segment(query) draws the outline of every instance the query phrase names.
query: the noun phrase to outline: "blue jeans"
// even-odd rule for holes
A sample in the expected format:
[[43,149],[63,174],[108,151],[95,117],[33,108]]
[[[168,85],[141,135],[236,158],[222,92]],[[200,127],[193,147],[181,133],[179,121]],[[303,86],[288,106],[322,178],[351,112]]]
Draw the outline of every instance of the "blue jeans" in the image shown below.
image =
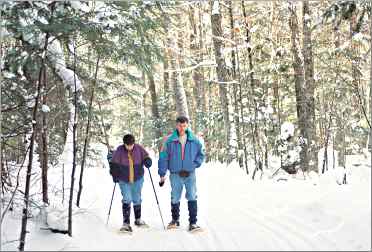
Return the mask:
[[195,172],[190,172],[189,176],[187,177],[180,177],[178,173],[171,173],[170,175],[171,191],[171,203],[174,204],[179,203],[182,195],[183,187],[184,186],[185,186],[186,192],[186,198],[188,201],[192,201],[197,199],[196,179]]
[[123,197],[122,202],[125,204],[129,204],[133,202],[133,205],[140,205],[142,201],[141,197],[141,193],[143,185],[144,179],[142,176],[141,178],[137,180],[132,183],[128,183],[123,181],[119,181],[120,190]]

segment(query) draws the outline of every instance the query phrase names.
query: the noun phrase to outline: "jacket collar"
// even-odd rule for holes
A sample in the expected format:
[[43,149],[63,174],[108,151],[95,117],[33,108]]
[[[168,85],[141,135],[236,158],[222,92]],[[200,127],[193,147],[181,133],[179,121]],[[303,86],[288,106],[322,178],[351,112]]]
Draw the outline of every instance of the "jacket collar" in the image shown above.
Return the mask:
[[[122,144],[122,147],[124,151],[129,152],[125,146],[126,145]],[[136,150],[136,145],[135,143],[131,152],[134,152],[135,148]]]
[[[192,129],[187,128],[185,132],[186,132],[188,142],[189,141],[194,141],[195,138],[191,130]],[[171,139],[171,141],[179,141],[179,135],[177,129],[175,129],[170,137]]]

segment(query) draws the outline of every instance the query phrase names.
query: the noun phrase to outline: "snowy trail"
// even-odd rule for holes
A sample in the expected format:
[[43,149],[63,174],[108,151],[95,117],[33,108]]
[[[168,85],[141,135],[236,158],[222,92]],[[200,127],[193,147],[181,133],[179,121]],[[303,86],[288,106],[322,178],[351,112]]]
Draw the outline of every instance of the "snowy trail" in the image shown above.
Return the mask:
[[[122,221],[120,191],[117,186],[108,227],[105,225],[113,188],[112,180],[105,168],[90,168],[86,170],[81,212],[74,217],[73,238],[44,231],[37,231],[36,227],[32,229],[27,242],[29,250],[108,250],[154,250],[158,251],[175,250],[307,250],[311,251],[330,250],[370,250],[371,218],[370,178],[361,183],[344,186],[329,183],[314,185],[310,182],[293,180],[277,183],[266,180],[252,182],[242,170],[226,168],[216,164],[207,164],[197,171],[198,199],[198,222],[206,231],[202,233],[191,234],[186,231],[188,222],[187,201],[183,198],[181,202],[181,229],[165,231],[164,232],[149,175],[146,171],[143,191],[142,218],[150,225],[150,229],[139,229],[135,227],[133,236],[117,233]],[[170,220],[170,185],[167,179],[165,187],[159,188],[156,168],[151,170],[165,223]]]

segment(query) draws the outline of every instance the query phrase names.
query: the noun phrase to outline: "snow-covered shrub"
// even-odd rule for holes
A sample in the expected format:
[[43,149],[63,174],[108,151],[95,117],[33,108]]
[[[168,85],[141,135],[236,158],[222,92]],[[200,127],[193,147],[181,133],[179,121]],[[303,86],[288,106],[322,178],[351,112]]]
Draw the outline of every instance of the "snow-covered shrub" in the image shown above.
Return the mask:
[[288,173],[293,174],[297,172],[298,166],[300,163],[300,153],[305,142],[300,136],[297,140],[294,136],[294,125],[288,122],[284,122],[281,127],[281,133],[276,142],[278,153],[281,157],[282,161],[281,164],[282,168],[288,172]]

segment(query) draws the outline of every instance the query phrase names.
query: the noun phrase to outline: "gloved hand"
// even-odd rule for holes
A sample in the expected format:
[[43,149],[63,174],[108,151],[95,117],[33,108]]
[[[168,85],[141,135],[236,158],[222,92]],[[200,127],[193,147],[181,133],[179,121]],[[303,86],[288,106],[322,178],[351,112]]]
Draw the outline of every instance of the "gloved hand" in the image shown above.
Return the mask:
[[117,177],[113,176],[112,175],[113,181],[114,183],[118,183],[119,181],[119,179]]
[[162,187],[164,185],[165,181],[165,177],[160,177],[159,186]]
[[152,165],[152,159],[150,157],[146,157],[144,160],[144,165],[146,168],[150,168]]

